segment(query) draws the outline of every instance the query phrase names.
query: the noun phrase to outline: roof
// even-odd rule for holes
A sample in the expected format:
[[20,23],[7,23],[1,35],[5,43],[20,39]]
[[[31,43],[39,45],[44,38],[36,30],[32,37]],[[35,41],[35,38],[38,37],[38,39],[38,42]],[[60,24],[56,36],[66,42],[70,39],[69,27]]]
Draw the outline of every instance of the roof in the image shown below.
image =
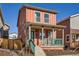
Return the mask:
[[4,24],[2,12],[1,7],[0,9],[0,16],[3,24]]
[[18,15],[17,26],[18,28],[18,24],[20,15],[21,10],[19,10]]
[[[5,30],[9,30],[10,25],[9,27],[8,25],[4,23],[4,21],[2,13],[2,9],[0,7],[0,14],[1,20],[0,18],[2,25],[0,28],[4,28],[2,29]],[[1,25],[1,24],[0,23],[0,25]],[[6,28],[7,29],[5,29],[5,28]]]
[[39,26],[46,27],[57,28],[65,28],[67,26],[59,25],[54,25],[46,24],[34,23],[29,22],[25,23],[31,26]]
[[53,13],[57,14],[57,11],[44,8],[34,6],[28,5],[23,5],[22,8],[25,7],[30,9],[34,9],[39,11],[43,11],[51,13]]
[[70,19],[70,15],[69,17],[67,17],[56,23],[58,24],[62,22]]
[[79,14],[75,14],[69,17],[74,17],[79,16]]
[[62,22],[68,20],[73,17],[79,16],[79,12],[78,14],[75,14],[67,17],[58,22],[57,23],[57,24]]
[[9,30],[10,27],[6,24],[3,26],[3,29],[4,31]]

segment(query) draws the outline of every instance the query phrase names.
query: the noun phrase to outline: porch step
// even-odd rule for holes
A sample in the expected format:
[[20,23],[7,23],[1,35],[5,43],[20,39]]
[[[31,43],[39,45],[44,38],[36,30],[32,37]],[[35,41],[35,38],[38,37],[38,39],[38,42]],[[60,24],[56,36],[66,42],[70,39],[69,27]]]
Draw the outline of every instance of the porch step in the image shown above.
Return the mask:
[[42,49],[45,50],[64,50],[63,46],[42,46]]
[[32,52],[28,49],[23,48],[20,50],[14,50],[14,52],[15,52],[20,56],[33,56]]
[[46,55],[44,51],[41,47],[37,46],[35,46],[35,56],[46,56]]

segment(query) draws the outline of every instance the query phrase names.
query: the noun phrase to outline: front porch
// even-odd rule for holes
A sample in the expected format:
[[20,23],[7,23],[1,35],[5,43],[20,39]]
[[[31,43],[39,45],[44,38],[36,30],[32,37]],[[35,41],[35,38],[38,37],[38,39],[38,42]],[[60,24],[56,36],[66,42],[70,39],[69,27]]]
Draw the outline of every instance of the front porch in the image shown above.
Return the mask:
[[[63,26],[58,25],[60,26],[57,25],[52,26],[54,25],[43,24],[33,23],[34,24],[30,23],[28,25],[30,26],[27,26],[28,34],[28,39],[33,41],[35,45],[42,47],[51,47],[55,48],[56,47],[63,48],[64,46],[64,26]],[[56,32],[57,30],[61,30],[62,34],[62,38],[56,38]]]
[[79,33],[72,33],[71,36],[70,44],[70,48],[79,48]]

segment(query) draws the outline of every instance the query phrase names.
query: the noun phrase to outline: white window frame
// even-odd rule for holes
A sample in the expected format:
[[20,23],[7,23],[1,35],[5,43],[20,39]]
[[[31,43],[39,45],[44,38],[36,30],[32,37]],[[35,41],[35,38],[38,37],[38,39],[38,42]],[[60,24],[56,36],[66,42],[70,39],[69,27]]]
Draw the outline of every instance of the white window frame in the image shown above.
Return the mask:
[[[79,41],[79,40],[76,35],[78,34],[75,34],[75,37],[76,41]],[[78,37],[79,37],[79,36],[78,35]]]
[[34,14],[34,20],[35,18],[34,22],[37,23],[41,23],[41,13],[40,16],[40,22],[38,22],[36,21],[36,17],[35,13],[38,12],[40,13],[40,11],[35,11]]
[[[45,24],[49,24],[50,22],[51,21],[47,22],[49,23],[45,22],[45,17],[44,18],[44,22]],[[46,14],[50,15],[48,14],[50,13],[45,13],[44,12],[44,17],[45,15]],[[49,21],[49,18],[48,19]]]

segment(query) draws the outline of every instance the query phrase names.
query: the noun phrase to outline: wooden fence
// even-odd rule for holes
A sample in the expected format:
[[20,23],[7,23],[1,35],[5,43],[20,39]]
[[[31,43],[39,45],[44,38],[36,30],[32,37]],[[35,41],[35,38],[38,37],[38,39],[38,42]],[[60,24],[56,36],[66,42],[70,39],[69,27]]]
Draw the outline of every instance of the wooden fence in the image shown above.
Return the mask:
[[22,49],[22,42],[18,39],[3,39],[1,42],[1,46],[0,44],[1,48],[9,49],[13,49],[11,50],[16,49]]

